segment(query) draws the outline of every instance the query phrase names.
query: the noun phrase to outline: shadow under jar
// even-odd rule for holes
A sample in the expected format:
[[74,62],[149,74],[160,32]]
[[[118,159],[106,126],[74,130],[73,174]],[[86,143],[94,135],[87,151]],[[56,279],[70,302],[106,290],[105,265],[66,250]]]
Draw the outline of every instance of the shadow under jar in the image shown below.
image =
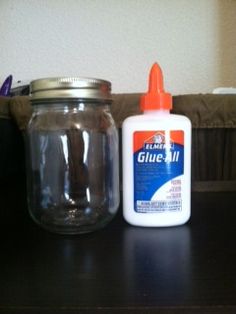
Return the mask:
[[33,220],[43,227],[53,232],[65,234],[73,234],[91,232],[104,226],[114,217],[119,205],[119,172],[118,133],[113,119],[110,112],[111,96],[111,84],[107,81],[95,79],[62,77],[60,78],[49,78],[36,80],[31,82],[31,101],[33,109],[33,113],[27,129],[26,139],[27,159],[27,177],[29,210]]

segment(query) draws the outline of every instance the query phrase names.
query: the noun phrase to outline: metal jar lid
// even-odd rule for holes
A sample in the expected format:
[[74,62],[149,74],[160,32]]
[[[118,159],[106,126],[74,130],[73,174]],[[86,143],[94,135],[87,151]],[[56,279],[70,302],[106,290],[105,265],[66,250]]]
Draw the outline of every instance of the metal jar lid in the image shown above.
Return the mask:
[[35,80],[30,83],[31,100],[56,99],[73,98],[97,100],[104,100],[111,101],[111,83],[108,81],[92,78],[70,77],[54,77],[50,78],[44,78]]

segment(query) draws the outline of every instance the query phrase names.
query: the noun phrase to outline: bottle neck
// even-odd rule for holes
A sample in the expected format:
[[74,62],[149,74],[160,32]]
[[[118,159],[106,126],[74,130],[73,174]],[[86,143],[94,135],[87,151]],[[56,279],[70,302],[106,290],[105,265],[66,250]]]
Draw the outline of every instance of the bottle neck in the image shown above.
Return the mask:
[[157,115],[161,116],[161,115],[163,116],[168,115],[170,114],[170,110],[168,109],[160,109],[156,110],[145,110],[143,113],[146,115]]

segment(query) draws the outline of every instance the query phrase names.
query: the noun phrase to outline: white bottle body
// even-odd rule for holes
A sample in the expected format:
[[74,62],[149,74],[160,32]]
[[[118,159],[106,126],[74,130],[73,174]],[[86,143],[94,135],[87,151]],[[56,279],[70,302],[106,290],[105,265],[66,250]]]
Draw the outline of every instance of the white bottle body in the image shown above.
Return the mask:
[[[189,220],[191,212],[191,122],[187,117],[179,115],[171,114],[167,111],[158,110],[156,111],[148,111],[144,114],[130,117],[123,122],[122,130],[123,148],[123,215],[126,221],[133,225],[140,226],[159,227],[181,225]],[[151,201],[151,204],[157,204],[160,208],[160,204],[172,204],[176,203],[173,195],[180,195],[168,191],[176,189],[169,184],[177,184],[176,188],[181,194],[177,201],[181,203],[181,207],[175,209],[172,205],[172,210],[155,210],[155,205],[150,205],[150,202],[145,201],[151,210],[144,211],[141,206],[141,213],[136,207],[138,202],[143,205],[142,199],[137,201],[135,196],[137,191],[135,191],[137,184],[135,181],[139,180],[134,163],[134,134],[149,132],[161,132],[164,134],[173,134],[178,131],[183,138],[182,175],[166,182],[165,187],[166,192],[162,193],[156,192],[153,198],[156,201]],[[155,168],[155,162],[160,163],[167,160],[164,158],[160,158],[162,154],[153,155],[157,160],[153,160],[150,155],[148,156],[143,153],[139,156],[139,161],[143,162],[145,156],[147,162],[150,159]],[[174,163],[178,158],[177,153],[172,156]],[[162,195],[160,200],[158,200],[158,195]],[[147,171],[147,177],[150,175]],[[145,188],[145,182],[142,186]]]

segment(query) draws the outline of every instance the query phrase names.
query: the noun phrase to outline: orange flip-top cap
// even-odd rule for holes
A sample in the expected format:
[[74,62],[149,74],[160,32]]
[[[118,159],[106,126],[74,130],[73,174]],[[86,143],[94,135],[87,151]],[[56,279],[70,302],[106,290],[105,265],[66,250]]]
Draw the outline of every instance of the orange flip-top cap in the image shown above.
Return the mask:
[[151,110],[165,109],[168,110],[172,109],[172,98],[171,94],[167,93],[164,91],[163,82],[163,78],[162,71],[160,67],[157,63],[154,63],[151,69],[149,76],[149,88],[147,93],[142,96],[141,95],[140,103],[140,107],[142,111]]

